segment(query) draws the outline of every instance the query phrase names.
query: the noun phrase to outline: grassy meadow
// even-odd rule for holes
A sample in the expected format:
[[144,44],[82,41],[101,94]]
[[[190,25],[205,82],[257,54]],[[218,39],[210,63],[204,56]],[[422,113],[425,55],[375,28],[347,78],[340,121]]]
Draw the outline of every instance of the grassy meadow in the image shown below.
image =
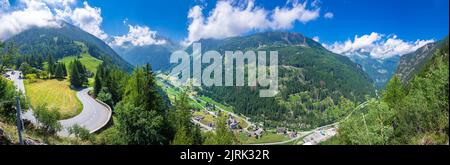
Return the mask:
[[70,83],[66,80],[56,80],[58,79],[42,80],[38,79],[34,81],[25,80],[26,95],[30,102],[32,107],[36,107],[40,105],[45,104],[50,108],[57,108],[61,114],[63,119],[70,118],[79,114],[82,110],[82,104],[78,99],[76,95],[77,91],[70,89]]

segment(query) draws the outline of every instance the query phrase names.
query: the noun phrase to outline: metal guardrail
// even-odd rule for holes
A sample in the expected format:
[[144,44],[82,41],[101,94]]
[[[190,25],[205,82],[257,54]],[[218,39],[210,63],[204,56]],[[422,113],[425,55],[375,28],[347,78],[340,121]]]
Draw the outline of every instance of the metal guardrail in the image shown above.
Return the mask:
[[110,106],[107,104],[97,99],[92,97],[92,96],[88,94],[88,95],[96,101],[101,104],[107,108],[109,112],[108,115],[108,120],[99,127],[91,131],[90,132],[90,133],[94,133],[98,131],[108,124],[111,119],[112,114],[112,110]]

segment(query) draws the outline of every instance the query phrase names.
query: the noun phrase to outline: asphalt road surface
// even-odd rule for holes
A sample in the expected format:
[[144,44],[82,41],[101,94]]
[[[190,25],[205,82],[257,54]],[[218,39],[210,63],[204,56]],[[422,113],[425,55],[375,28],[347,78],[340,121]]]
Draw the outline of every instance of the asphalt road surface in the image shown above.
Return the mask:
[[198,121],[194,119],[192,119],[192,122],[196,124],[197,124],[203,128],[208,131],[212,131],[215,129],[211,127]]
[[[67,129],[68,128],[76,124],[80,125],[88,130],[92,133],[97,131],[106,125],[111,117],[111,111],[107,106],[100,103],[88,95],[89,89],[88,87],[77,92],[77,96],[83,105],[83,109],[80,114],[72,118],[60,121],[60,122],[64,129],[57,134],[63,136],[69,136]],[[25,90],[23,80],[20,78],[21,72],[17,71],[12,71],[7,73],[9,75],[9,79],[13,81],[18,90],[25,93]],[[28,120],[37,125],[38,124],[35,118],[31,109],[23,114],[23,118]]]
[[[72,118],[60,121],[60,122],[64,128],[68,128],[76,124],[77,124],[88,129],[91,133],[95,132],[103,127],[109,120],[111,116],[111,112],[105,105],[101,104],[94,99],[88,94],[89,90],[90,89],[86,88],[77,93],[77,98],[83,103],[83,108],[82,112],[78,115]],[[68,136],[67,130],[60,131],[58,134],[62,136]]]

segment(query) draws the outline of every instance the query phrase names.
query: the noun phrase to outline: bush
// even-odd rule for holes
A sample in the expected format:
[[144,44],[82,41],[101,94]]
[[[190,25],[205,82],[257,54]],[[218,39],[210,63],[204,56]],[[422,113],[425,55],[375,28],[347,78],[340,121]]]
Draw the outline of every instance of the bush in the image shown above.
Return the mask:
[[78,141],[78,139],[85,141],[90,140],[92,140],[92,137],[89,131],[85,128],[77,124],[74,125],[68,129],[69,134],[70,134],[75,136],[77,141]]
[[39,123],[39,126],[44,135],[45,139],[48,135],[53,135],[57,133],[58,131],[62,130],[62,126],[61,125],[58,121],[60,119],[61,115],[57,109],[48,110],[47,106],[45,105],[41,105],[37,107],[34,112],[36,118]]
[[28,82],[33,83],[37,82],[37,75],[35,74],[26,74],[25,77],[26,80],[27,78]]

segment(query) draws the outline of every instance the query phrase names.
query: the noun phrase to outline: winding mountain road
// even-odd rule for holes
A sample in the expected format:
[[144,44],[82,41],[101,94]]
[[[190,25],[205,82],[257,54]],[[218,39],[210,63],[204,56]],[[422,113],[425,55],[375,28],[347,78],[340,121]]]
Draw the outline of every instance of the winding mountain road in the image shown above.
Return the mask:
[[[89,133],[93,133],[104,127],[109,121],[111,117],[111,110],[109,106],[91,97],[88,93],[90,89],[88,87],[77,92],[77,96],[83,105],[83,109],[80,114],[72,118],[64,120],[59,121],[64,129],[57,134],[60,136],[69,136],[68,129],[69,128],[74,125],[77,124],[85,128],[91,132]],[[18,90],[25,93],[25,90],[23,80],[20,78],[21,72],[17,71],[12,71],[7,73],[9,75],[9,79],[13,81]],[[33,112],[30,108],[26,113],[23,114],[23,118],[28,120],[32,122],[33,124],[37,125],[38,123],[36,119],[33,114]]]
[[[88,94],[90,88],[85,88],[77,93],[77,98],[83,103],[83,108],[82,112],[78,115],[72,118],[60,121],[61,125],[65,128],[68,128],[76,124],[80,125],[90,131],[90,133],[93,133],[104,127],[108,122],[111,117],[111,111],[109,107],[105,104],[101,103],[93,98]],[[57,134],[64,136],[69,136],[67,129],[65,129]]]

